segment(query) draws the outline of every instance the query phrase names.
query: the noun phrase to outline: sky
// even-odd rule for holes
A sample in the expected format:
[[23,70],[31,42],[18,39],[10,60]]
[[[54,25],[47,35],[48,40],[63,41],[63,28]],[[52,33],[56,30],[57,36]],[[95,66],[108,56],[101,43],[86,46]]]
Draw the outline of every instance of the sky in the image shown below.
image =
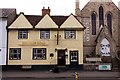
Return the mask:
[[[44,7],[47,9],[49,6],[51,10],[51,15],[70,15],[71,13],[75,14],[75,0],[2,0],[0,1],[1,5],[0,3],[0,8],[16,8],[17,10],[18,15],[20,12],[24,12],[24,14],[29,15],[40,15],[42,14],[41,9]],[[89,0],[80,0],[80,9],[81,9],[87,4]],[[117,7],[118,5],[119,0],[112,0],[116,5]]]

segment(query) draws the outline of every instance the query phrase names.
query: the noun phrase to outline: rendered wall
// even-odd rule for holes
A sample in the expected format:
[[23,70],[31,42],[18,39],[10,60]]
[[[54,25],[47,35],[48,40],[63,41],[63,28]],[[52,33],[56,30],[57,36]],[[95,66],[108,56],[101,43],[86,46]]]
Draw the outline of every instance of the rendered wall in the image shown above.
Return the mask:
[[[67,50],[66,54],[68,54],[68,58],[66,58],[66,63],[67,65],[70,64],[70,55],[69,50],[78,50],[79,52],[79,64],[83,64],[83,31],[77,31],[76,34],[80,34],[75,37],[78,39],[74,39],[70,40],[64,39],[64,31],[60,31],[59,34],[60,35],[62,36],[59,39],[59,43],[57,46],[57,40],[55,36],[57,33],[57,31],[51,31],[50,34],[50,39],[46,40],[44,40],[40,39],[40,31],[38,30],[30,30],[29,33],[29,38],[25,40],[19,40],[18,37],[18,31],[16,30],[10,30],[8,34],[9,37],[8,42],[8,65],[57,65],[57,51],[56,53],[55,48],[59,49],[63,49],[67,48]],[[46,60],[33,60],[32,58],[33,52],[33,48],[46,48],[47,50],[46,56]],[[9,48],[21,48],[21,60],[9,60]],[[30,45],[24,46],[26,45],[21,43],[24,42],[36,42],[34,41],[38,42],[42,42],[45,44],[43,45]],[[50,55],[50,53],[53,53],[54,55],[55,56],[51,58]]]
[[6,54],[7,40],[7,33],[6,29],[7,21],[6,19],[0,18],[0,50],[1,48],[0,53],[0,65],[6,65]]

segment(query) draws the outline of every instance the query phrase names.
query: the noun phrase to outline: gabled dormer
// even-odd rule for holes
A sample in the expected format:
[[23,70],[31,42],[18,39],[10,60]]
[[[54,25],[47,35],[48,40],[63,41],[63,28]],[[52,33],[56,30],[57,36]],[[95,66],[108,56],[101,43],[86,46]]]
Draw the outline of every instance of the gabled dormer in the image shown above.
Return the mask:
[[84,29],[84,27],[78,20],[75,16],[71,14],[66,20],[60,27],[61,28],[65,28],[65,29],[70,28],[73,29],[71,28],[76,29]]
[[46,29],[53,28],[58,28],[58,26],[51,18],[47,13],[40,21],[41,22],[37,22],[39,23],[34,27],[37,29],[45,29],[48,28]]
[[31,24],[24,15],[24,13],[20,13],[19,15],[15,20],[9,27],[8,25],[8,29],[32,29],[33,27]]

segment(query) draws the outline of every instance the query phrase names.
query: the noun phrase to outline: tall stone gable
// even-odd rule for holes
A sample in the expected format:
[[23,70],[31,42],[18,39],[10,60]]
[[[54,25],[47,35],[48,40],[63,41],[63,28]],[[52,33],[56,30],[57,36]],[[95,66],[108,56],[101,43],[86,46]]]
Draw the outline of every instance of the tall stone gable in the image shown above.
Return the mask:
[[[120,33],[119,32],[119,28],[120,30],[119,26],[118,21],[119,23],[119,18],[117,17],[119,17],[118,13],[119,15],[119,10],[117,6],[111,1],[113,0],[107,1],[105,3],[105,0],[101,0],[97,1],[99,0],[93,1],[95,0],[90,0],[81,11],[80,14],[81,12],[81,21],[86,28],[84,32],[84,55],[94,53],[96,53],[96,48],[97,44],[96,40],[99,35],[101,27],[100,23],[101,17],[100,19],[100,15],[103,15],[103,22],[102,26],[105,27],[109,28],[108,27],[108,19],[106,18],[110,17],[107,15],[110,14],[112,18],[111,21],[112,19],[111,24],[111,30],[110,28],[112,35],[111,33],[111,38],[114,40],[112,40],[115,45],[116,43],[116,49],[113,50],[117,50],[112,52],[117,52],[119,48],[120,44],[118,43],[120,42],[119,37]],[[95,25],[96,29],[92,29],[93,27],[92,23],[92,19],[95,19],[96,20],[96,24]],[[100,7],[102,7],[103,14],[100,14]],[[92,13],[96,14],[94,15],[96,16],[92,18]],[[92,32],[94,30],[95,32],[94,36]],[[114,54],[116,53],[111,53]]]

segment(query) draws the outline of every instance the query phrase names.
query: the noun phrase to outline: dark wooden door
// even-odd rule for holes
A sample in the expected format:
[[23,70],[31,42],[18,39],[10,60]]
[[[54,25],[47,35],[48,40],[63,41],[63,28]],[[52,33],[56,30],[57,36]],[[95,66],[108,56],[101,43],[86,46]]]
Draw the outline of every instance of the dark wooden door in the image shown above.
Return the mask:
[[58,65],[65,65],[65,61],[66,63],[65,58],[65,50],[58,50]]

